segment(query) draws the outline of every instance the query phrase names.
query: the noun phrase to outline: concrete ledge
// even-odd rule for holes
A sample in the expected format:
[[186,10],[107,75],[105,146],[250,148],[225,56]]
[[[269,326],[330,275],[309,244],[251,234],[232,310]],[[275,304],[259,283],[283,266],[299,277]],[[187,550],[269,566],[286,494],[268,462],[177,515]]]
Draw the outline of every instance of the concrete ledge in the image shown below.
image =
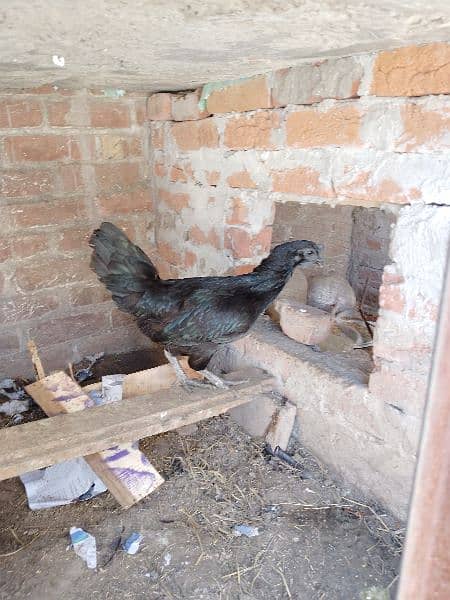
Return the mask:
[[[358,356],[359,350],[350,356],[334,356],[329,353],[317,353],[307,347],[288,338],[267,318],[261,318],[249,335],[232,345],[242,356],[246,363],[250,362],[274,375],[278,382],[279,392],[297,407],[298,430],[294,432],[305,446],[329,466],[356,493],[378,501],[401,519],[406,517],[416,458],[417,432],[420,426],[419,420],[395,410],[386,402],[370,393],[366,384],[367,373],[361,369],[362,363],[367,369],[367,364]],[[355,362],[355,358],[360,361],[360,367]]]

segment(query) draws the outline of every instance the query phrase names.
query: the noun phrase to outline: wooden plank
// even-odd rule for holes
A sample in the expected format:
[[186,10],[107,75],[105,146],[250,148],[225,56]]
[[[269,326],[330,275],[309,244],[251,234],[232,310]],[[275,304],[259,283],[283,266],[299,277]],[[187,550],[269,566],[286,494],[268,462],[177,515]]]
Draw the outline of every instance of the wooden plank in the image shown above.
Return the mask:
[[[123,382],[123,399],[149,394],[156,391],[168,388],[177,383],[176,375],[171,365],[165,364],[160,366],[125,375]],[[190,378],[201,378],[201,375],[189,368],[185,357],[179,361],[183,369]],[[84,392],[88,392],[101,389],[101,383],[94,383],[86,386],[82,388]]]
[[[101,479],[122,507],[128,507],[139,501],[157,488],[164,480],[155,468],[139,449],[137,443],[120,446],[115,446],[84,458]],[[56,372],[28,386],[27,391],[49,416],[76,412],[92,407],[93,402],[80,386],[63,372]],[[151,388],[168,387],[172,379],[167,372],[164,379],[159,372],[152,380],[150,371],[144,380]]]
[[42,379],[45,377],[45,373],[38,352],[36,345],[34,340],[29,340],[27,346],[30,353],[32,362],[37,378],[38,379]]
[[447,271],[442,298],[430,380],[418,462],[415,479],[409,518],[397,600],[448,600],[450,596],[450,555],[449,551],[450,527],[450,357],[450,254],[447,263]]
[[[48,466],[57,462],[102,451],[114,445],[128,443],[144,437],[154,435],[221,414],[236,406],[243,404],[271,391],[274,384],[273,379],[262,372],[257,376],[252,368],[251,377],[244,383],[226,390],[206,388],[188,392],[178,386],[149,395],[92,408],[88,410],[65,414],[4,429],[0,434],[0,480],[16,476],[24,472]],[[245,371],[241,371],[240,375],[245,376]]]

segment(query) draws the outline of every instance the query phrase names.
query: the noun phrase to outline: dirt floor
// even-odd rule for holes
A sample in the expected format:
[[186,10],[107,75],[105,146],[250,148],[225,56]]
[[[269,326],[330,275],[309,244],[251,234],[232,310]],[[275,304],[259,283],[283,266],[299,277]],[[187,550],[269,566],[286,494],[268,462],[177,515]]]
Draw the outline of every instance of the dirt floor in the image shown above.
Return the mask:
[[[141,441],[141,448],[167,480],[151,496],[124,512],[108,492],[86,502],[33,512],[28,509],[25,493],[19,478],[0,482],[0,599],[66,600],[111,599],[273,600],[278,599],[313,600],[388,600],[394,597],[403,536],[402,524],[369,503],[360,501],[333,481],[332,475],[302,447],[294,444],[289,450],[302,468],[298,469],[265,454],[262,440],[251,439],[226,415],[192,426],[190,431],[172,432]],[[97,538],[98,569],[90,571],[69,546],[69,529],[72,525],[82,527]],[[160,363],[160,357],[140,352],[130,361],[129,354],[121,369],[120,356],[97,364],[94,380],[109,371],[123,372],[126,364],[134,371]],[[144,539],[136,556],[126,555],[119,543],[134,531],[141,533]],[[258,535],[250,538],[234,536],[233,527],[242,524],[258,527]],[[25,420],[41,417],[36,409],[25,414]]]

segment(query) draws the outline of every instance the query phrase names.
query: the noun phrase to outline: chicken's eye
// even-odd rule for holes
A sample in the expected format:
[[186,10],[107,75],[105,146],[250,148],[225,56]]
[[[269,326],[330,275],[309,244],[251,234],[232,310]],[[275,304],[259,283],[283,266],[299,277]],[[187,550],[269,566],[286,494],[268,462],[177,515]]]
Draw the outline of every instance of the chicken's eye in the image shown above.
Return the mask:
[[305,255],[309,256],[313,254],[313,251],[311,250],[305,250]]

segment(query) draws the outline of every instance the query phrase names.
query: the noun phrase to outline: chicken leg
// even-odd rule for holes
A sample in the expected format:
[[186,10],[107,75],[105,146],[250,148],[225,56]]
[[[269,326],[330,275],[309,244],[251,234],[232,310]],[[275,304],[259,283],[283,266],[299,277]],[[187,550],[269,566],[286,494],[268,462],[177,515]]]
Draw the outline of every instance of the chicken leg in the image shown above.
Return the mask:
[[186,374],[182,368],[179,360],[166,349],[164,349],[164,354],[166,358],[174,370],[177,378],[178,383],[186,389],[190,390],[194,387],[202,387],[206,384],[197,380],[188,378]]
[[186,389],[190,390],[194,387],[202,387],[206,385],[212,385],[215,387],[222,389],[229,389],[229,387],[245,383],[245,381],[230,381],[226,382],[217,375],[206,369],[199,371],[204,377],[206,379],[202,381],[188,378],[185,372],[184,372],[178,359],[166,349],[164,349],[164,355],[175,371],[178,382]]

